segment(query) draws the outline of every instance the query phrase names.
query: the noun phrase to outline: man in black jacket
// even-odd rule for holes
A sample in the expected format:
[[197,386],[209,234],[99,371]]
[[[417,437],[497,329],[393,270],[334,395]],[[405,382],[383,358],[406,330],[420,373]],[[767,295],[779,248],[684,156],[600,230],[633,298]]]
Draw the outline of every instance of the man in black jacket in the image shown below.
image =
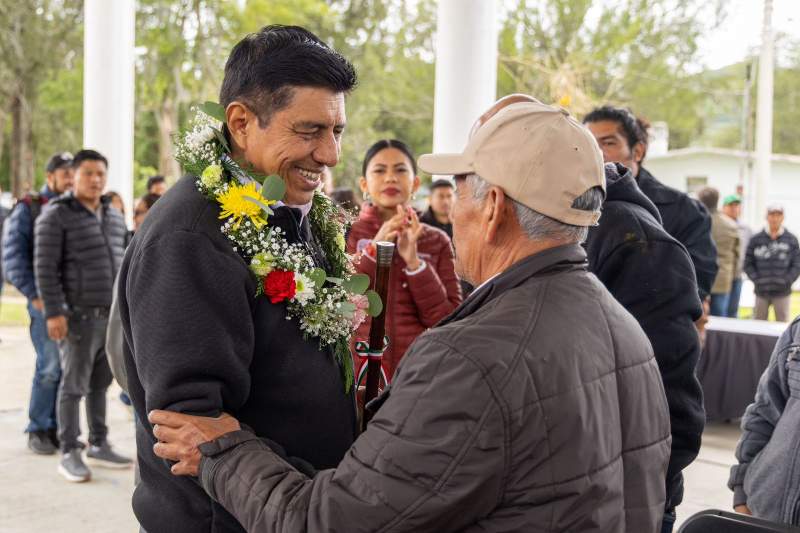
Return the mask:
[[126,467],[131,465],[131,460],[114,453],[107,440],[108,429],[105,422],[107,389],[113,380],[104,349],[109,307],[111,303],[113,282],[122,260],[127,240],[127,229],[121,214],[109,205],[102,195],[106,184],[107,159],[94,150],[82,150],[75,155],[72,165],[75,170],[74,194],[69,193],[49,203],[35,224],[34,267],[37,288],[43,303],[49,338],[60,343],[62,375],[57,404],[58,435],[62,457],[57,471],[68,480],[75,482],[89,481],[91,474],[81,458],[79,411],[80,400],[85,397],[89,431],[89,447],[87,454],[88,461],[111,467]]
[[777,321],[786,322],[790,320],[790,301],[793,283],[800,274],[800,248],[797,238],[783,227],[784,213],[783,207],[779,205],[770,205],[767,210],[767,228],[753,236],[748,245],[745,257],[744,270],[755,285],[756,301],[754,317],[759,320],[767,320],[770,306],[774,307]]
[[710,294],[717,272],[717,251],[711,235],[711,218],[704,206],[684,193],[663,184],[642,167],[648,144],[647,131],[643,124],[627,109],[604,106],[594,110],[584,117],[584,122],[595,136],[607,162],[618,162],[630,169],[641,191],[649,198],[659,211],[664,229],[685,247],[693,263],[700,298],[704,301]]
[[668,234],[660,224],[660,216],[655,206],[640,190],[628,169],[618,163],[605,165],[607,195],[599,225],[591,228],[585,245],[590,268],[616,299],[636,318],[651,342],[661,375],[669,406],[672,438],[671,451],[666,481],[666,504],[662,531],[671,531],[675,520],[675,507],[681,503],[683,495],[683,471],[696,457],[700,447],[705,418],[701,387],[694,373],[700,352],[700,341],[693,323],[702,313],[691,261],[683,246]]
[[429,207],[427,211],[420,216],[420,221],[443,230],[452,240],[452,226],[451,213],[453,205],[455,185],[448,179],[437,179],[430,185]]
[[[336,466],[356,437],[356,410],[353,392],[345,393],[344,381],[330,348],[321,348],[319,339],[304,336],[297,320],[287,320],[286,303],[272,304],[267,297],[256,297],[256,278],[221,230],[220,207],[197,191],[197,176],[187,176],[178,181],[152,209],[131,243],[120,272],[118,300],[125,341],[123,349],[130,396],[137,414],[137,444],[141,481],[133,495],[133,509],[143,529],[150,533],[243,532],[237,520],[207,496],[198,483],[171,475],[169,465],[153,455],[155,440],[146,416],[150,409],[163,409],[213,416],[225,411],[233,414],[260,436],[280,443],[296,465],[310,465],[319,469]],[[320,267],[330,271],[307,214],[326,168],[337,165],[345,121],[344,98],[357,82],[353,65],[309,32],[297,27],[270,26],[248,36],[235,46],[227,62],[219,100],[226,111],[226,129],[233,159],[245,163],[261,174],[279,174],[287,187],[282,205],[273,206],[268,225],[281,227],[288,242],[306,245]]]

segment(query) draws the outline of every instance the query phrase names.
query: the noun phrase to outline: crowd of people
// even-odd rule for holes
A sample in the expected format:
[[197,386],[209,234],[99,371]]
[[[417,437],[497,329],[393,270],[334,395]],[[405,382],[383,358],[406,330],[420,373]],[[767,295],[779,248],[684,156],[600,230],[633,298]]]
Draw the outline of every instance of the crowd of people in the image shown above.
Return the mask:
[[[375,279],[377,241],[395,243],[385,316],[389,344],[381,358],[387,388],[375,402],[360,406],[325,349],[265,298],[252,301],[253,274],[220,232],[220,217],[197,191],[198,176],[185,176],[168,191],[165,178],[156,175],[132,210],[133,230],[128,232],[121,196],[104,192],[109,161],[92,149],[54,155],[47,166],[47,183],[39,193],[21,198],[4,225],[2,264],[5,277],[28,299],[36,366],[29,412],[28,445],[36,454],[62,453],[58,471],[71,482],[92,477],[84,459],[119,468],[132,464],[110,446],[105,421],[107,388],[119,374],[136,416],[139,479],[132,503],[145,531],[374,531],[387,527],[407,531],[672,531],[683,495],[683,471],[698,455],[705,419],[701,387],[695,375],[707,315],[736,317],[744,273],[756,284],[755,318],[766,319],[771,305],[779,321],[788,321],[791,286],[800,273],[798,239],[783,227],[783,207],[769,206],[766,229],[753,235],[741,220],[741,198],[705,188],[694,197],[664,185],[644,167],[648,145],[647,123],[622,107],[601,106],[577,121],[566,111],[521,94],[500,99],[475,122],[463,153],[416,156],[400,139],[380,140],[366,150],[358,183],[363,201],[350,189],[334,189],[329,169],[338,163],[345,95],[356,86],[356,73],[347,60],[302,28],[272,26],[242,40],[230,55],[221,92],[231,159],[249,162],[259,174],[280,171],[287,189],[283,200],[273,206],[269,221],[329,272],[324,238],[309,215],[315,192],[323,187],[355,218],[343,241],[357,271]],[[796,439],[796,413],[782,414],[800,379],[799,328],[795,322],[781,340],[744,421],[744,434],[730,482],[737,511],[797,524],[799,497],[787,503],[764,486],[796,487],[781,462]],[[421,169],[433,176],[426,210],[415,209]],[[368,319],[353,334],[351,349],[356,369],[368,359],[354,345],[369,338]],[[89,444],[81,443],[78,405],[86,400]],[[356,428],[361,408],[375,416],[360,437]],[[118,345],[110,366],[105,349],[110,334]],[[773,458],[768,465],[747,467],[761,453]]]
[[[107,390],[113,380],[105,352],[106,335],[113,283],[128,243],[149,209],[166,189],[166,179],[155,175],[147,183],[148,191],[135,205],[133,231],[129,231],[124,219],[125,207],[119,194],[106,191],[108,160],[94,150],[82,150],[73,155],[67,152],[54,154],[46,165],[46,182],[39,192],[20,198],[3,224],[2,261],[5,279],[27,298],[31,340],[36,356],[26,430],[29,450],[41,455],[62,454],[57,471],[69,481],[87,481],[92,474],[82,458],[84,448],[87,462],[112,467],[128,467],[133,461],[117,453],[110,447],[105,419]],[[88,445],[80,440],[79,404],[84,399],[89,430]]]

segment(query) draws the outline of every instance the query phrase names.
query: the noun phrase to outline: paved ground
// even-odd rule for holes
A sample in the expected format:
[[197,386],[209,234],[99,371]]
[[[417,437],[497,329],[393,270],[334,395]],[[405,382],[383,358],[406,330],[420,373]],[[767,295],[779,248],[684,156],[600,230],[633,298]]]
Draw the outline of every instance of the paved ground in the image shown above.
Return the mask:
[[[82,484],[68,483],[56,473],[57,458],[35,456],[27,450],[22,432],[27,420],[27,408],[34,357],[26,329],[18,327],[0,327],[0,471],[3,477],[0,486],[0,533],[33,533],[57,531],[89,533],[113,533],[138,531],[130,506],[130,496],[133,486],[133,470],[118,471],[94,469],[92,482]],[[725,485],[739,431],[737,426],[720,424],[707,427],[700,457],[686,472],[686,497],[679,511],[679,522],[699,510],[710,508],[730,509],[731,495]],[[132,455],[134,451],[133,422],[127,410],[117,399],[118,387],[110,390],[108,412],[111,441],[122,451]]]

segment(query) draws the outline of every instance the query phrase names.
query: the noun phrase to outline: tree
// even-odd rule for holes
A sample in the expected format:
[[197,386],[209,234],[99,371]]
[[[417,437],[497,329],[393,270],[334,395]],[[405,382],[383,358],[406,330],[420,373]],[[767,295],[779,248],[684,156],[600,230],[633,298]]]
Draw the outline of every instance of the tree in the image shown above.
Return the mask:
[[39,94],[43,83],[60,69],[67,68],[74,57],[74,49],[79,46],[81,37],[82,3],[78,0],[0,0],[0,18],[3,22],[4,30],[0,34],[0,77],[4,78],[0,88],[0,104],[11,117],[10,162],[10,183],[13,194],[17,195],[34,185],[34,150],[38,137],[33,135],[34,116],[38,114]]
[[[664,120],[669,123],[671,144],[685,146],[703,125],[696,110],[705,97],[704,89],[690,73],[690,67],[697,58],[697,41],[702,32],[710,30],[723,19],[722,1],[702,2],[694,0],[619,0],[612,2],[593,0],[520,0],[517,9],[511,9],[501,32],[498,89],[500,94],[518,91],[529,92],[549,102],[568,101],[572,111],[581,114],[600,104],[609,103],[627,106],[653,120]],[[704,24],[704,20],[712,20],[710,27]]]

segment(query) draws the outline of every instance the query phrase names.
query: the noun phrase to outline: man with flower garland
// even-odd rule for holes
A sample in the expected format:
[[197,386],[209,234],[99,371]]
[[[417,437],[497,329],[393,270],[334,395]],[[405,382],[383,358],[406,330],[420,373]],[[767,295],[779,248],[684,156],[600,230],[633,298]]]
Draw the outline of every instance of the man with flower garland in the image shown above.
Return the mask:
[[606,190],[602,154],[591,133],[563,110],[530,99],[505,106],[477,129],[462,153],[421,156],[418,166],[429,173],[455,175],[457,198],[452,216],[458,271],[478,287],[450,316],[417,338],[401,361],[390,387],[367,408],[376,412],[368,426],[336,468],[318,472],[313,477],[298,471],[229,415],[212,419],[159,410],[148,414],[159,442],[154,449],[161,458],[178,461],[172,470],[177,475],[195,475],[204,489],[254,533],[378,532],[655,532],[661,527],[665,498],[665,478],[670,450],[670,424],[664,390],[650,343],[638,323],[588,270],[587,256],[580,244],[598,218]]
[[[132,241],[121,267],[118,296],[125,341],[123,350],[130,394],[137,416],[137,442],[141,481],[133,496],[133,511],[146,532],[190,533],[243,531],[236,519],[211,499],[195,481],[171,475],[170,465],[153,455],[154,437],[146,413],[155,408],[211,416],[229,411],[260,436],[281,443],[273,448],[303,472],[337,465],[356,437],[356,408],[348,369],[339,356],[340,346],[329,330],[343,321],[314,321],[307,303],[327,278],[344,278],[346,267],[333,204],[316,193],[326,168],[337,165],[345,119],[345,96],[357,85],[353,65],[305,29],[272,25],[244,38],[230,53],[220,93],[220,125],[211,120],[185,135],[176,155],[190,174],[177,182],[153,208]],[[283,199],[274,203],[259,184],[265,176],[279,174]],[[302,263],[310,274],[288,278],[285,271]],[[324,296],[346,294],[337,286],[331,285]],[[329,298],[331,307],[357,306]]]

